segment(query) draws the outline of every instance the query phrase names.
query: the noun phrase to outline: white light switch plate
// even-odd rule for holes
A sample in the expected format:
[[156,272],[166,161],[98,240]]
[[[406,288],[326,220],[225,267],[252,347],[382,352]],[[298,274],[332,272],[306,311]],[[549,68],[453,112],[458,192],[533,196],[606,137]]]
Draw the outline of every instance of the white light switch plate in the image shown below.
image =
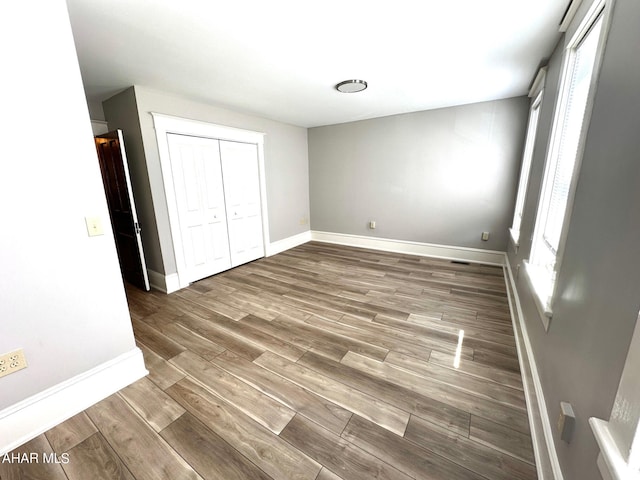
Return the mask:
[[90,236],[96,236],[103,235],[104,233],[101,218],[97,216],[92,217],[85,217],[86,224],[89,237]]

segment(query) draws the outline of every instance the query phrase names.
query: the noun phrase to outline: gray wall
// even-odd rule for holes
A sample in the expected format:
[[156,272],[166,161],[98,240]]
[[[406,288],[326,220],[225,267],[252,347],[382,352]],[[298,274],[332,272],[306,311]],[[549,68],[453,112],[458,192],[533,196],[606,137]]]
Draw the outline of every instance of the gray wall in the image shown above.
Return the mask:
[[[507,230],[512,220],[516,185],[524,138],[529,101],[524,97],[380,118],[369,120],[309,129],[311,218],[313,230],[504,251],[507,245]],[[489,231],[491,236],[488,242],[481,241],[482,231]],[[375,230],[367,229],[370,219],[378,222]]]
[[[309,230],[309,179],[307,141],[307,129],[245,114],[220,107],[200,103],[135,85],[132,93],[124,92],[104,102],[105,115],[111,128],[117,128],[133,117],[130,111],[131,104],[135,101],[140,132],[130,133],[129,144],[136,148],[135,161],[144,162],[150,189],[143,185],[138,192],[140,213],[148,224],[145,251],[150,260],[149,265],[151,269],[164,274],[176,273],[176,268],[170,236],[166,199],[157,193],[163,191],[159,157],[151,112],[170,115],[266,133],[265,140],[265,168],[270,241],[274,242]],[[134,96],[123,100],[128,106],[122,105],[112,108],[123,94]],[[155,229],[149,220],[151,207],[155,218]],[[156,196],[151,198],[151,189]]]
[[[6,75],[0,99],[3,115],[0,131],[5,161],[0,163],[0,196],[3,230],[0,240],[0,353],[24,348],[28,368],[0,379],[0,411],[134,349],[135,344],[95,147],[66,6],[64,0],[39,2],[37,16],[29,2],[16,2],[3,5],[0,30],[15,42],[3,60],[5,71],[19,71],[21,75]],[[39,109],[54,112],[59,125],[64,126],[64,139],[53,147],[51,141],[34,137],[34,112]],[[106,234],[89,238],[84,216],[100,216]],[[47,71],[46,83],[42,81],[42,71]],[[46,38],[45,42],[33,42],[37,38]]]
[[141,233],[146,262],[148,268],[162,274],[164,270],[157,225],[154,210],[144,148],[140,126],[134,88],[131,87],[102,103],[103,108],[109,123],[109,130],[121,129],[123,133],[132,184],[133,192],[140,224],[142,229]]
[[87,100],[87,107],[88,107],[91,119],[96,120],[105,121],[105,115],[103,109],[102,103],[98,101],[93,101]]
[[[589,417],[609,418],[640,305],[640,172],[640,88],[640,64],[637,60],[637,47],[640,43],[640,3],[634,0],[617,0],[594,103],[569,229],[565,252],[558,279],[558,289],[549,331],[545,332],[524,276],[519,276],[517,287],[523,306],[527,330],[532,344],[552,425],[558,416],[560,401],[572,402],[577,416],[577,425],[573,441],[569,444],[562,442],[554,428],[556,446],[565,479],[600,480],[595,463],[598,449],[587,422]],[[522,227],[521,247],[517,255],[509,248],[509,261],[514,271],[530,254],[532,232],[564,48],[562,43],[551,59]]]

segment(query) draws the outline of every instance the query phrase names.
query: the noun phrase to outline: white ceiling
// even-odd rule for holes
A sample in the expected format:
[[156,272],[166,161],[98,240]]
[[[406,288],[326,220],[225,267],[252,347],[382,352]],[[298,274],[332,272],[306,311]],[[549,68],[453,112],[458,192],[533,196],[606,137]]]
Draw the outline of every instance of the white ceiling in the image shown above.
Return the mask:
[[[305,127],[330,124],[516,96],[525,95],[541,61],[549,56],[559,37],[558,25],[569,0],[322,0],[67,0],[88,101],[97,103],[132,85],[139,85]],[[335,91],[334,84],[349,78],[365,79],[370,87],[362,93],[345,94]]]

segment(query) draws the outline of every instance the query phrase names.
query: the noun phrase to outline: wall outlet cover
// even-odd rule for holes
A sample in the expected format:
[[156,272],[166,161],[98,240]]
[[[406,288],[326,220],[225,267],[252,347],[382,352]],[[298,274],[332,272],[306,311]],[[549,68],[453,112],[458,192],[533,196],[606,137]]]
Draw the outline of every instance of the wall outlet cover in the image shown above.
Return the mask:
[[22,348],[17,350],[0,355],[0,378],[18,371],[23,369],[27,367],[27,363]]
[[563,441],[570,443],[572,438],[575,425],[575,414],[573,410],[572,405],[566,402],[561,402],[560,407],[560,412],[557,424],[558,431],[560,432],[560,436]]

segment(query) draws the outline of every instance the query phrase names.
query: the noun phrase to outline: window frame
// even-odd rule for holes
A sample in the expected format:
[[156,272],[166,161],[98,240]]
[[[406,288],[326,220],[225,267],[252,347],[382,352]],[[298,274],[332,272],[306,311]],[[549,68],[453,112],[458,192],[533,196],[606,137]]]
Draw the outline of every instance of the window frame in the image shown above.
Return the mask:
[[[613,0],[595,0],[589,8],[564,49],[562,73],[560,77],[558,95],[555,106],[545,163],[543,179],[541,183],[529,260],[524,261],[524,270],[545,330],[548,330],[553,313],[553,306],[557,291],[557,278],[561,268],[573,205],[587,135],[589,128],[593,103],[610,22],[610,11]],[[536,258],[537,239],[540,235],[550,206],[545,204],[545,190],[554,180],[557,154],[564,127],[572,76],[574,70],[576,52],[594,26],[601,19],[602,23],[598,36],[594,62],[588,89],[584,114],[582,120],[568,193],[566,207],[563,215],[553,271],[549,271],[537,263]]]
[[634,479],[640,478],[640,391],[637,380],[640,369],[640,315],[638,315],[634,331],[610,416],[608,421],[595,417],[589,418],[589,423],[600,450],[596,463],[603,478],[615,480]]
[[[544,92],[546,77],[547,67],[545,66],[538,71],[528,95],[532,100],[530,105],[527,129],[516,198],[514,214],[511,228],[509,230],[510,235],[516,254],[519,248],[520,232],[528,188],[533,157],[537,135]],[[515,227],[518,222],[518,228]]]

